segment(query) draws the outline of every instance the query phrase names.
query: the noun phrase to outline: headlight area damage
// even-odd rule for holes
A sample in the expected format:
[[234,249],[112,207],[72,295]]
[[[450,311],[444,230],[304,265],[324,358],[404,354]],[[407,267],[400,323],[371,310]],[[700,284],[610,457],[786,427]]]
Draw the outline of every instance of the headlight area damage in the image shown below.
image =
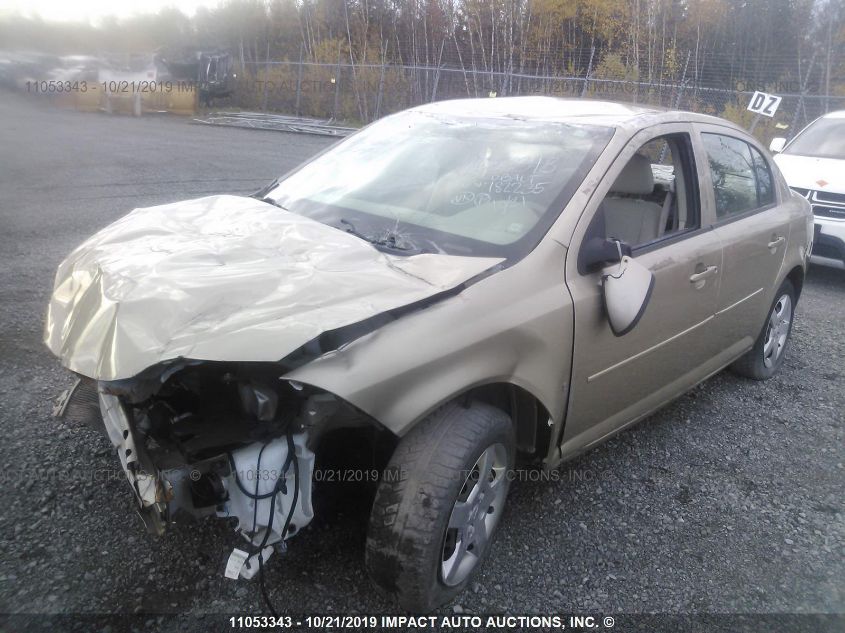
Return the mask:
[[[389,433],[365,415],[333,395],[279,377],[283,370],[270,364],[186,363],[179,362],[145,371],[135,379],[99,383],[83,377],[64,401],[61,414],[106,431],[132,488],[140,517],[150,532],[160,536],[171,522],[188,522],[207,517],[235,518],[235,529],[248,543],[234,550],[226,570],[227,577],[251,578],[258,570],[258,553],[264,563],[275,550],[272,546],[301,531],[313,518],[311,495],[315,455],[324,438],[339,430],[355,429],[366,436],[369,446],[389,445]],[[98,400],[99,410],[91,405]]]
[[298,532],[312,519],[311,484],[316,455],[326,431],[342,427],[393,438],[378,422],[350,404],[348,395],[290,381],[284,375],[406,314],[458,294],[467,283],[495,270],[501,259],[425,254],[404,257],[382,252],[356,236],[258,200],[233,196],[215,196],[134,211],[83,243],[59,266],[45,326],[45,343],[82,381],[65,403],[65,410],[103,422],[133,489],[142,517],[151,531],[160,534],[169,522],[212,515],[235,518],[249,546],[233,554],[226,575],[250,577],[256,572],[256,554]]

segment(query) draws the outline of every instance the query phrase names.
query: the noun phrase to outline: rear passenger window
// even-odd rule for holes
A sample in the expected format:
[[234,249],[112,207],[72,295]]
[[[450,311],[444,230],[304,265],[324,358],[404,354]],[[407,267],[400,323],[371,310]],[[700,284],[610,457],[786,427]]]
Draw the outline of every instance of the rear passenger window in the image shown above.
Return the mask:
[[721,219],[763,207],[774,202],[774,193],[771,172],[767,163],[761,154],[754,148],[745,142],[732,137],[706,133],[701,136],[707,153],[715,197],[717,218]]

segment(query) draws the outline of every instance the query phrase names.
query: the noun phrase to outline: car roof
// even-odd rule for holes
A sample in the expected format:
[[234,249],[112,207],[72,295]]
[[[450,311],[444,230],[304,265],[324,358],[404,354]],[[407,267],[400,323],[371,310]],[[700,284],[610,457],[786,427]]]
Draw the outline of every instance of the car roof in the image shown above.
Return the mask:
[[690,122],[694,121],[726,125],[737,130],[744,131],[729,121],[713,116],[652,106],[598,100],[541,96],[518,96],[512,97],[461,99],[435,102],[413,107],[411,111],[452,116],[462,116],[484,118],[509,118],[539,121],[602,125],[619,128],[640,128],[660,123],[673,122]]
[[835,111],[827,113],[820,118],[829,119],[845,119],[845,110],[841,110],[839,111]]

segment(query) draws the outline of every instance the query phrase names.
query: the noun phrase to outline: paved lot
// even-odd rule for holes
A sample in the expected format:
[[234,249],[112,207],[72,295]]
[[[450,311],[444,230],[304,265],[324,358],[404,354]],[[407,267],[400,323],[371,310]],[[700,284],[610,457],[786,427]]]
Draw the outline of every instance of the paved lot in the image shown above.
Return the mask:
[[[793,343],[781,374],[767,383],[753,383],[724,372],[638,426],[558,471],[553,480],[516,484],[493,553],[472,588],[445,610],[533,612],[845,612],[844,417],[845,405],[845,272],[816,268],[811,270],[797,312]],[[259,613],[262,609],[257,585],[223,579],[223,565],[237,538],[225,523],[213,521],[175,528],[163,539],[148,538],[134,513],[126,482],[104,476],[117,466],[107,440],[84,427],[59,424],[50,417],[52,399],[72,381],[40,342],[44,312],[56,265],[82,239],[133,208],[215,193],[248,193],[327,145],[327,140],[312,136],[197,126],[175,118],[133,118],[55,111],[0,93],[0,438],[0,612],[118,612]],[[267,585],[277,607],[300,612],[379,612],[396,609],[368,583],[362,568],[366,510],[353,498],[323,503],[318,517],[267,570]],[[148,628],[203,630],[221,618],[190,621],[152,615]]]

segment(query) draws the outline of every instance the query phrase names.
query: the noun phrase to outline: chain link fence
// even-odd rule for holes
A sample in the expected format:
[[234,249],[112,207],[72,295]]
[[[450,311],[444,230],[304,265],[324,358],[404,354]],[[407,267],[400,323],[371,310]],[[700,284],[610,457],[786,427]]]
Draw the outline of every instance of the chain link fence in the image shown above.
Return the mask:
[[[520,95],[541,95],[609,100],[693,111],[724,117],[754,132],[766,144],[774,136],[791,137],[808,123],[826,112],[845,108],[845,96],[811,94],[790,83],[782,86],[736,86],[732,88],[698,85],[690,81],[647,82],[592,77],[548,76],[519,73],[488,72],[450,67],[433,67],[387,64],[362,64],[273,61],[246,65],[236,77],[233,94],[216,106],[276,112],[361,124],[409,107],[438,100],[472,97],[496,97]],[[758,117],[745,109],[756,88],[784,97],[774,118]]]

